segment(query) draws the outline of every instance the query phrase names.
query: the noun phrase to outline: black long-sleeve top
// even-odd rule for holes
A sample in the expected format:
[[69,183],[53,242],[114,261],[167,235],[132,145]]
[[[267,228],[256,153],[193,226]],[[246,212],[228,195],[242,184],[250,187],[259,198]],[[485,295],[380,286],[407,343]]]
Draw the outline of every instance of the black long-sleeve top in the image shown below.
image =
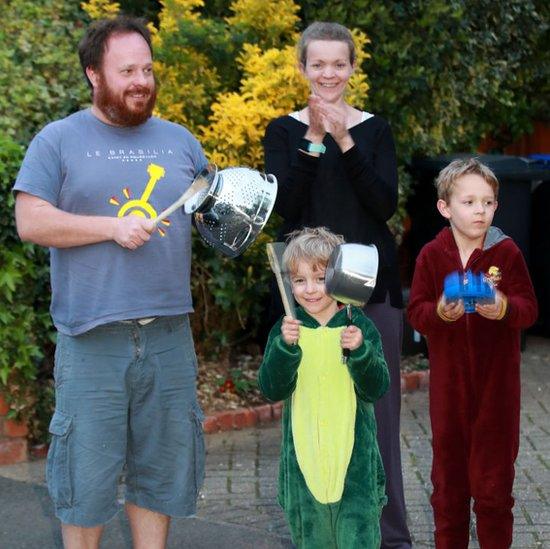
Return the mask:
[[379,269],[376,286],[369,303],[382,303],[389,291],[391,305],[402,308],[402,299],[395,241],[386,223],[396,210],[398,195],[397,161],[392,133],[388,123],[380,116],[373,116],[349,129],[355,145],[343,154],[330,134],[325,135],[324,143],[327,151],[318,158],[299,151],[301,140],[308,129],[307,125],[288,115],[274,120],[268,125],[264,139],[265,163],[266,172],[274,174],[277,178],[279,187],[275,208],[284,221],[281,231],[280,238],[292,230],[308,227],[324,226],[344,237],[347,242],[377,245],[379,256]]

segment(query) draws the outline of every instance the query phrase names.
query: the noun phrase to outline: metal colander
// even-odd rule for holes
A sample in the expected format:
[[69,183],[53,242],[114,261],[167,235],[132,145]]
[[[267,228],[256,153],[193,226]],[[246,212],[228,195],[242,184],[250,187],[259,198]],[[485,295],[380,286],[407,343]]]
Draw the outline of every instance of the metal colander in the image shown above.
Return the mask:
[[185,212],[194,214],[195,225],[204,241],[227,256],[232,258],[239,255],[252,244],[265,225],[274,206],[277,190],[277,179],[271,174],[267,174],[245,167],[232,167],[219,171],[211,164],[198,176],[206,179],[210,184],[185,203]]

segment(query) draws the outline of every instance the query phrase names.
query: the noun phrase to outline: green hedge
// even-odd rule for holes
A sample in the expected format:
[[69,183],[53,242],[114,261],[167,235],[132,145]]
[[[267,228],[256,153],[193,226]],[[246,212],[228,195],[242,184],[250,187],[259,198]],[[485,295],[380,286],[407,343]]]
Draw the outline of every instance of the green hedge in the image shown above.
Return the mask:
[[53,332],[49,312],[49,273],[47,265],[47,249],[20,242],[16,234],[14,218],[14,201],[11,189],[15,175],[23,157],[24,147],[3,136],[0,141],[0,387],[11,407],[10,416],[29,421],[32,436],[38,440],[44,439],[46,417],[34,418],[34,412],[37,405],[51,410],[50,390],[44,390],[51,385],[51,361],[47,360],[51,355],[53,347]]
[[84,19],[78,3],[64,0],[9,0],[2,4],[2,24],[0,28],[0,157],[0,388],[10,405],[10,416],[27,421],[30,428],[31,438],[39,442],[46,439],[46,424],[52,408],[51,370],[54,334],[49,314],[49,286],[48,253],[44,248],[21,243],[17,236],[14,221],[14,201],[11,190],[26,147],[32,136],[45,124],[78,109],[89,97],[76,54],[76,45],[82,32]]

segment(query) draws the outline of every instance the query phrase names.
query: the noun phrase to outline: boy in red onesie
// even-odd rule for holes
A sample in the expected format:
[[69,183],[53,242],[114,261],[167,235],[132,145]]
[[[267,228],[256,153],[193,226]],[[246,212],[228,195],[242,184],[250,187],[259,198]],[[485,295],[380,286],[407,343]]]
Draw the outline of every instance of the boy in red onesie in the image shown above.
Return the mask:
[[[430,411],[433,453],[432,473],[433,493],[431,499],[434,515],[436,548],[441,549],[468,548],[471,497],[474,501],[479,543],[482,549],[507,549],[512,544],[514,464],[519,445],[520,385],[520,331],[534,323],[537,315],[537,305],[529,275],[521,252],[512,240],[491,224],[497,205],[498,182],[492,171],[475,159],[454,161],[441,171],[436,181],[438,196],[437,209],[451,224],[422,249],[417,259],[408,308],[410,324],[427,337],[430,365]],[[477,304],[475,312],[465,315],[463,300],[447,303],[442,293],[445,277],[454,271],[465,272],[483,273],[495,286],[495,303]]]

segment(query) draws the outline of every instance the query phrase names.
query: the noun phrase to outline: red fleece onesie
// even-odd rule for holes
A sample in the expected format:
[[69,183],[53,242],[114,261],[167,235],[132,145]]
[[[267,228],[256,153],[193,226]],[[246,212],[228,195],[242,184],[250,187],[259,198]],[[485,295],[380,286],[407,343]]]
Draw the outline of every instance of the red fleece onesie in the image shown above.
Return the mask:
[[[470,498],[474,499],[478,538],[482,549],[507,549],[512,543],[514,465],[519,445],[520,379],[520,331],[534,323],[537,315],[537,303],[523,256],[514,242],[495,227],[491,227],[486,235],[484,249],[475,249],[464,270],[451,229],[445,228],[422,249],[417,259],[408,308],[408,316],[412,326],[427,337],[430,366],[430,414],[433,438],[432,484],[434,488],[431,501],[434,512],[436,548],[444,549],[468,548],[470,513]],[[497,287],[508,299],[508,309],[503,320],[489,320],[476,313],[465,314],[455,322],[446,322],[437,315],[436,307],[443,290],[444,277],[454,271],[468,271],[488,273]]]

